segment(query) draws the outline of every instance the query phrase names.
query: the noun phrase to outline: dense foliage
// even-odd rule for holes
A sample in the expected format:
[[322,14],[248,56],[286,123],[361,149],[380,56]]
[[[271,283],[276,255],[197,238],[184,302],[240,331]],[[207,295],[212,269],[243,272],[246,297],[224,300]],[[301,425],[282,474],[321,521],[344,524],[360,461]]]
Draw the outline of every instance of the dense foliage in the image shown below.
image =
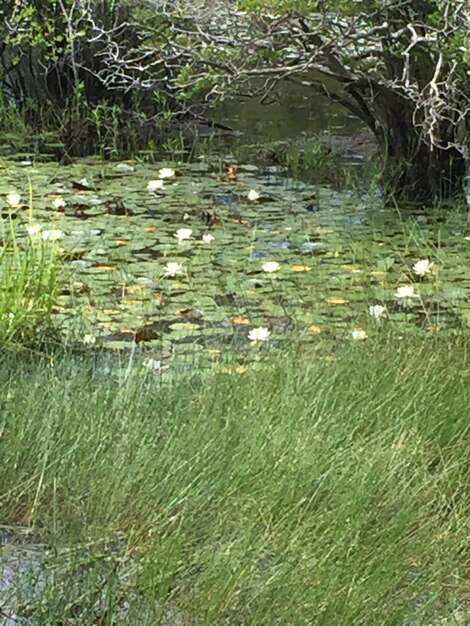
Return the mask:
[[255,84],[259,93],[270,94],[282,80],[300,82],[340,103],[367,125],[376,137],[384,156],[384,179],[388,191],[394,195],[426,202],[448,196],[461,189],[466,167],[470,102],[470,8],[466,2],[434,0],[410,0],[395,3],[388,0],[311,2],[240,0],[239,11],[220,16],[189,18],[180,29],[191,43],[193,60],[188,71],[188,84],[195,85],[210,70],[214,78],[214,92],[221,94],[231,85]]
[[[222,98],[233,90],[271,95],[281,81],[296,81],[327,94],[363,121],[375,136],[384,156],[384,182],[389,195],[428,203],[462,190],[468,150],[470,98],[470,6],[462,0],[368,0],[360,3],[354,0],[240,0],[237,4],[224,0],[213,2],[180,0],[172,3],[145,0],[102,2],[85,0],[7,1],[0,11],[2,78],[4,89],[21,106],[34,101],[33,112],[46,103],[84,102],[87,106],[107,102],[152,119],[152,114],[186,108],[196,100]],[[77,108],[75,117],[84,117],[83,109]]]
[[[72,0],[9,0],[0,6],[0,80],[4,104],[12,105],[21,112],[25,120],[44,131],[48,128],[61,131],[59,135],[69,147],[84,151],[96,148],[98,142],[111,143],[108,135],[119,133],[123,135],[143,129],[150,133],[178,107],[170,86],[171,68],[161,60],[165,57],[161,53],[167,43],[166,24],[145,2]],[[139,70],[147,61],[152,70],[144,73]],[[144,28],[151,17],[151,31]],[[3,126],[11,126],[8,121],[3,120]]]

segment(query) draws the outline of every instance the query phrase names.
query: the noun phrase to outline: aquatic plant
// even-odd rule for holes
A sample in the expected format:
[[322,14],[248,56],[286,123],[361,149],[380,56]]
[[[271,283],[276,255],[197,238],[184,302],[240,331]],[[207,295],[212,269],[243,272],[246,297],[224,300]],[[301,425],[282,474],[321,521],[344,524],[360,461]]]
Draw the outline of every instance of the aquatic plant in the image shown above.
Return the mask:
[[258,327],[250,330],[248,334],[250,341],[255,343],[267,341],[271,333],[267,327]]

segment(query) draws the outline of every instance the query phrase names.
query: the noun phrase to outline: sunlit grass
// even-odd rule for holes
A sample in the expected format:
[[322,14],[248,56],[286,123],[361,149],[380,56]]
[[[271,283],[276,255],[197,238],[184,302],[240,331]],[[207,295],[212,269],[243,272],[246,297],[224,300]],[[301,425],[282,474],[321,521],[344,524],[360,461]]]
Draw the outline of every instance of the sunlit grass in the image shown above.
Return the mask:
[[[52,329],[53,310],[61,289],[60,270],[60,252],[57,241],[43,237],[39,231],[32,236],[18,237],[15,221],[11,218],[4,221],[0,237],[0,343],[4,345],[14,343],[25,345],[32,345],[43,342]],[[43,235],[53,234],[61,231],[44,231]]]
[[455,612],[468,594],[469,481],[470,467],[469,424],[470,376],[466,341],[390,340],[355,343],[324,360],[320,350],[299,349],[272,359],[258,370],[236,368],[206,373],[174,374],[171,367],[163,372],[139,366],[117,368],[103,355],[82,360],[69,356],[32,363],[4,361],[0,369],[2,409],[0,427],[2,524],[30,526],[37,540],[55,548],[45,559],[54,567],[41,602],[29,606],[29,615],[42,624],[76,623],[252,625],[351,624],[430,625]]

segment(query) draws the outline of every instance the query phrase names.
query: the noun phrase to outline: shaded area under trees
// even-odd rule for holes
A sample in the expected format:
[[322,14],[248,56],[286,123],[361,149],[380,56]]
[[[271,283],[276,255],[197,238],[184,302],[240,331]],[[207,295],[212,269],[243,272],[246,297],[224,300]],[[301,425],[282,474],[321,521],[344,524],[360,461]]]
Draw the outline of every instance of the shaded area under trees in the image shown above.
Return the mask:
[[375,136],[383,154],[383,183],[388,196],[394,199],[429,203],[461,193],[467,168],[470,113],[470,5],[460,0],[369,0],[361,3],[337,0],[318,2],[303,0],[296,2],[243,0],[237,4],[242,10],[196,17],[188,11],[186,20],[174,22],[174,30],[191,51],[192,62],[187,65],[185,86],[194,88],[210,74],[214,77],[211,94],[219,97],[233,88],[252,94],[253,79],[257,80],[257,93],[268,98],[283,81],[293,81],[311,87],[312,93],[321,92],[363,121]]
[[87,0],[7,0],[0,11],[2,73],[0,77],[16,103],[30,111],[34,122],[41,124],[41,110],[54,111],[68,141],[96,139],[85,120],[93,120],[93,109],[127,111],[126,124],[148,126],[153,133],[159,122],[171,119],[176,113],[186,115],[201,111],[201,106],[235,93],[270,98],[283,81],[297,82],[312,88],[312,99],[318,91],[339,103],[371,129],[383,153],[383,187],[392,199],[429,203],[461,193],[467,168],[470,107],[470,7],[465,0],[369,0],[359,3],[349,0],[241,0],[237,3],[228,0],[200,1],[121,0],[94,2]]

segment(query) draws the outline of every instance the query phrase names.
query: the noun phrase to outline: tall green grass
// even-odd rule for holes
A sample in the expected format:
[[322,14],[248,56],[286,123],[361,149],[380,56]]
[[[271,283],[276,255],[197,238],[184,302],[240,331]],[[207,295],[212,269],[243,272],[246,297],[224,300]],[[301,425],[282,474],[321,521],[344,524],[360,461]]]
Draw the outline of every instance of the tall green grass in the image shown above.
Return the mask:
[[44,343],[53,333],[53,313],[62,285],[60,270],[60,249],[57,241],[43,241],[40,231],[36,236],[19,236],[15,221],[10,217],[2,221],[2,229],[0,233],[0,345],[18,344],[29,347]]
[[0,369],[0,390],[3,406],[0,419],[0,507],[3,525],[30,527],[36,541],[49,545],[47,586],[40,599],[26,606],[33,624],[73,624],[336,625],[426,625],[454,623],[469,592],[470,482],[470,374],[467,342],[403,341],[393,338],[376,345],[364,343],[339,352],[333,361],[296,351],[274,358],[259,370],[238,375],[221,372],[180,374],[148,372],[144,367],[115,368],[98,355],[96,359],[50,356],[39,363],[4,359]]

